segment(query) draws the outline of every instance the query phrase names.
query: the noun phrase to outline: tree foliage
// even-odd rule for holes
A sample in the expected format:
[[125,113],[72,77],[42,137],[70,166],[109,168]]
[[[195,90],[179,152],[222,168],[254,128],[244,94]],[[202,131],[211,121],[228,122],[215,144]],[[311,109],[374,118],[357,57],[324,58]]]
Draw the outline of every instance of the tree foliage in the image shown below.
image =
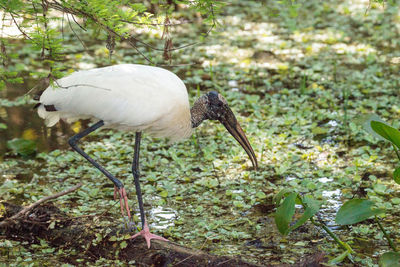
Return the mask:
[[[76,43],[82,42],[82,34],[86,34],[103,41],[111,56],[119,42],[126,42],[150,64],[156,64],[153,60],[144,54],[141,48],[157,50],[163,53],[164,59],[170,60],[172,51],[181,47],[174,47],[169,32],[169,27],[177,26],[187,23],[194,23],[190,18],[172,18],[176,9],[187,9],[189,14],[194,12],[201,15],[202,23],[208,26],[208,31],[204,32],[203,36],[208,34],[215,25],[216,15],[221,7],[221,2],[213,0],[168,0],[164,1],[98,0],[4,0],[0,0],[2,26],[0,32],[1,57],[0,58],[3,68],[0,72],[0,88],[8,83],[23,82],[18,76],[19,69],[11,62],[20,55],[9,52],[11,44],[10,39],[4,32],[6,28],[12,26],[17,27],[19,31],[32,51],[38,55],[38,60],[47,67],[47,71],[30,71],[35,78],[42,78],[46,85],[56,78],[60,78],[65,67],[61,62],[65,61],[67,41],[64,37],[64,29],[68,29],[74,33]],[[155,28],[161,28],[164,33],[162,37],[165,43],[164,47],[155,46],[142,40],[137,30],[146,32]],[[74,28],[77,24],[80,29],[79,34]]]

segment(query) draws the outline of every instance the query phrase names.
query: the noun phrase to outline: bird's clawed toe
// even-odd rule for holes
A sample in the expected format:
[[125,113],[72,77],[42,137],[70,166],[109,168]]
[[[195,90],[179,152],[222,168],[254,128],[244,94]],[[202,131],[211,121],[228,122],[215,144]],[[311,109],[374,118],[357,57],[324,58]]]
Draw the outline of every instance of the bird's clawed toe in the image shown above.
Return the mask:
[[119,193],[119,197],[121,212],[122,216],[125,216],[125,212],[124,212],[126,209],[129,220],[131,217],[131,216],[128,204],[128,200],[126,191],[124,187],[118,188],[115,185],[114,188],[114,200],[117,200],[117,193]]
[[131,239],[135,239],[136,237],[141,236],[146,239],[147,246],[149,249],[151,245],[150,241],[151,239],[165,241],[167,242],[170,241],[160,236],[150,233],[149,228],[147,224],[147,222],[145,222],[144,228],[138,233],[132,236]]

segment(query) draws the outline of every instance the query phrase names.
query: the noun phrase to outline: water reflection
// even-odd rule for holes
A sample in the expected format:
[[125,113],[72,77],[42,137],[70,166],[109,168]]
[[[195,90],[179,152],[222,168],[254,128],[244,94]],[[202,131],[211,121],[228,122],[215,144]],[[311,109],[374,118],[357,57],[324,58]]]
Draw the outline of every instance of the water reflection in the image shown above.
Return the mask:
[[332,178],[324,177],[320,178],[317,180],[322,183],[326,183],[331,182],[334,180]]
[[[340,188],[335,190],[326,190],[322,192],[322,196],[327,200],[327,204],[322,207],[320,211],[321,216],[328,225],[333,224],[334,224],[335,219],[337,212],[343,203],[342,204],[341,197],[341,192]],[[328,179],[330,178],[325,178]]]
[[157,206],[158,207],[153,207],[151,210],[153,217],[156,217],[156,224],[152,225],[152,228],[161,229],[165,229],[171,226],[174,226],[174,221],[176,218],[176,212],[172,209],[167,207]]
[[29,101],[21,101],[21,97],[32,87],[27,84],[21,84],[19,85],[15,85],[7,86],[6,89],[0,92],[0,98],[10,100],[11,103],[0,104],[0,123],[6,125],[6,129],[0,129],[0,159],[4,157],[4,153],[8,151],[7,146],[7,141],[16,138],[21,138],[33,140],[37,143],[37,149],[39,152],[44,151],[50,151],[59,148],[67,147],[67,140],[73,133],[69,126],[64,123],[60,123],[51,128],[47,128],[44,124],[44,121],[38,117],[36,110],[33,110],[33,104]]

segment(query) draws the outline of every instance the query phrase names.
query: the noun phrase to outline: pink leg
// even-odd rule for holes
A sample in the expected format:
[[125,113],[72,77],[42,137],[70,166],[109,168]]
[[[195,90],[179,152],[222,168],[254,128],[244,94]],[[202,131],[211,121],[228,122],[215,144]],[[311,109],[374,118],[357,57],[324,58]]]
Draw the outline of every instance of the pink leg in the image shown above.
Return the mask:
[[148,247],[149,249],[151,245],[150,241],[151,239],[160,240],[168,242],[168,240],[160,236],[158,236],[154,234],[150,233],[149,228],[147,224],[147,221],[145,220],[144,228],[138,233],[132,236],[131,239],[134,239],[139,236],[143,236],[145,239]]
[[125,216],[124,209],[125,211],[126,209],[129,220],[131,217],[131,216],[128,204],[128,200],[126,192],[124,187],[121,187],[119,190],[115,185],[114,187],[114,199],[117,200],[117,192],[118,192],[120,197],[119,197],[121,212],[122,216]]

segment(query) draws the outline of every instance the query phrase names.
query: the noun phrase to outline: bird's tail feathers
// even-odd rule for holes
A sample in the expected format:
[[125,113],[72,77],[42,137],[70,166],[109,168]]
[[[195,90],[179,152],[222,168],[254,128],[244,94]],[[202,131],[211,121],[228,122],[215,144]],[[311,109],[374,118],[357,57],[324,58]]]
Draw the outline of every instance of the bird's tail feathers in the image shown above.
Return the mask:
[[38,114],[41,118],[45,119],[45,123],[47,127],[51,127],[55,125],[60,119],[60,112],[54,111],[52,111],[50,112],[45,109],[44,105],[40,105],[37,109],[38,109]]

